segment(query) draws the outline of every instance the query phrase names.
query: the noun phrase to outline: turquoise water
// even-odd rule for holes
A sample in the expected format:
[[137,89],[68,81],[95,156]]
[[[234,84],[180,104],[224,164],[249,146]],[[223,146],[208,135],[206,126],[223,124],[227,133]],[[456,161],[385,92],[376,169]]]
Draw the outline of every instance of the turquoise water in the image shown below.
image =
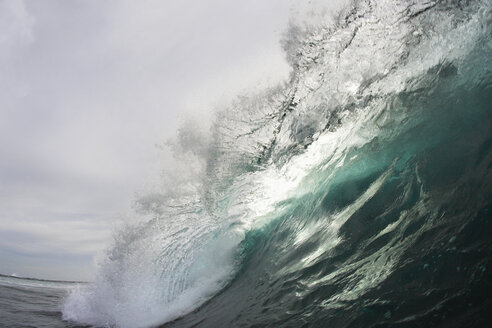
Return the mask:
[[[490,51],[477,47],[458,63],[441,62],[411,82],[413,89],[390,95],[377,105],[383,108],[371,121],[378,120],[377,133],[363,144],[345,148],[338,161],[326,158],[304,178],[301,184],[302,195],[284,200],[278,212],[262,228],[249,231],[242,243],[244,259],[240,271],[226,288],[197,311],[164,327],[214,327],[218,322],[226,326],[251,327],[484,327],[492,322],[490,315],[492,290],[492,239],[490,234],[492,221],[492,152],[492,95]],[[374,129],[366,121],[361,129]]]
[[262,229],[250,231],[243,243],[245,258],[241,270],[229,286],[199,310],[168,326],[185,327],[194,326],[213,327],[218,322],[240,327],[441,327],[486,326],[490,321],[492,287],[490,270],[492,255],[490,232],[491,224],[491,123],[490,108],[492,101],[491,92],[461,91],[450,94],[445,81],[440,81],[433,100],[425,98],[425,104],[410,98],[402,106],[424,108],[429,115],[419,113],[419,123],[396,134],[389,131],[387,139],[380,137],[360,148],[348,150],[348,157],[359,156],[349,165],[339,166],[334,176],[332,169],[321,170],[308,177],[311,192],[302,197],[286,200],[287,209]]

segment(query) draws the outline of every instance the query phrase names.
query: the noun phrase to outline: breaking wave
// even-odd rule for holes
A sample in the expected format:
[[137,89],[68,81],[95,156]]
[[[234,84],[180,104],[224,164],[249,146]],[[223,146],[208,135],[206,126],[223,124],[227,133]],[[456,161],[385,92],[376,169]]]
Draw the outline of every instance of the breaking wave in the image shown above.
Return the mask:
[[239,98],[229,108],[218,113],[210,131],[202,131],[194,123],[184,125],[172,147],[176,164],[162,176],[162,188],[137,200],[139,221],[119,230],[94,282],[72,292],[63,305],[64,319],[94,326],[145,327],[168,323],[169,327],[351,327],[485,326],[492,306],[492,240],[490,236],[492,200],[492,5],[490,1],[381,1],[358,1],[341,11],[335,23],[304,29],[292,26],[283,43],[293,70],[289,81],[274,88]]

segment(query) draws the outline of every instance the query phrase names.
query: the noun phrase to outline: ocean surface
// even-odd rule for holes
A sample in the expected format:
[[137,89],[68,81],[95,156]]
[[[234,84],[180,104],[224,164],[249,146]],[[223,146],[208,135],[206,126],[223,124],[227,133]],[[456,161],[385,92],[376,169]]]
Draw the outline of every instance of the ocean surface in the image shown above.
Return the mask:
[[83,285],[85,283],[75,282],[66,282],[32,279],[0,275],[0,327],[10,327],[14,328],[19,327],[51,327],[55,328],[62,327],[79,327],[81,325],[71,324],[62,320],[61,303],[70,291]]
[[333,23],[306,28],[290,27],[283,44],[292,69],[291,79],[277,87],[238,97],[230,107],[218,113],[210,131],[201,131],[197,124],[184,124],[172,146],[176,165],[167,169],[155,191],[139,197],[134,222],[118,229],[94,282],[86,284],[48,282],[0,277],[0,326],[17,327],[365,327],[492,327],[492,1],[403,1],[358,1],[343,10]]

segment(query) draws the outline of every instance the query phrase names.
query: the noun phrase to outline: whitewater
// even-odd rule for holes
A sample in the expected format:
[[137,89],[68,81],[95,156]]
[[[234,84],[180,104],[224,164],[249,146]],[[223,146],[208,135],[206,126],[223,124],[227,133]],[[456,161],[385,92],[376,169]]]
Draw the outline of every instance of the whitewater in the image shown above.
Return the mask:
[[[57,326],[136,327],[484,327],[492,323],[492,220],[492,3],[488,1],[356,0],[341,11],[333,23],[289,28],[283,43],[292,71],[288,81],[278,86],[238,97],[231,106],[218,112],[209,131],[192,122],[184,125],[171,145],[175,166],[167,168],[157,189],[137,198],[135,220],[115,232],[113,244],[104,255],[95,281],[66,288],[68,294],[58,295]],[[8,287],[0,281],[0,291]]]

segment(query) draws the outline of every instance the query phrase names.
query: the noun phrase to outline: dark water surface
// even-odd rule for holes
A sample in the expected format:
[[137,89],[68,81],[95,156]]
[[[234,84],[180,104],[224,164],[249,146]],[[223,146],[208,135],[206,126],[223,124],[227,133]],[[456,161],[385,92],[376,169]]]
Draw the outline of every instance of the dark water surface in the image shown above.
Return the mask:
[[47,328],[50,327],[83,327],[83,326],[72,324],[62,320],[61,305],[62,301],[66,296],[68,291],[81,285],[81,283],[62,282],[19,278],[0,275],[0,327],[24,328],[31,327]]

